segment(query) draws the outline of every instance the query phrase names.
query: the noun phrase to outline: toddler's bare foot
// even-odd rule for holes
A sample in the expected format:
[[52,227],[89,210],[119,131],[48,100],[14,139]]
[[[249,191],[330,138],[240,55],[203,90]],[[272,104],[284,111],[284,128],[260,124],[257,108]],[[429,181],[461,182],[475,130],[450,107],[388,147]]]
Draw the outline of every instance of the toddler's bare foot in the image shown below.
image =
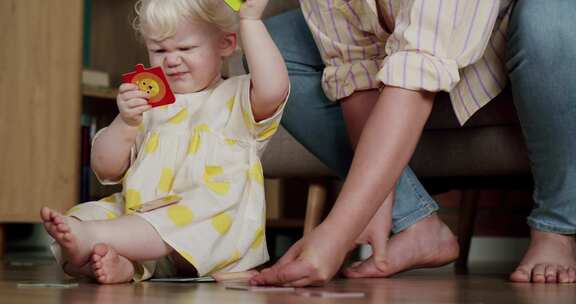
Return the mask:
[[83,227],[82,222],[74,218],[63,215],[47,207],[43,207],[41,210],[41,217],[46,230],[56,241],[60,246],[62,250],[63,259],[73,266],[80,267],[84,265],[88,262],[92,248],[89,236],[87,232]]
[[419,268],[438,267],[449,263],[453,261],[458,257],[459,249],[457,241],[455,237],[447,226],[440,220],[436,214],[432,215],[420,221],[394,236],[388,241],[387,246],[386,253],[377,260],[373,257],[353,265],[344,272],[346,276],[351,278],[374,277],[388,277],[403,271]]
[[510,275],[510,279],[515,282],[555,283],[576,283],[576,241],[574,236],[564,235],[531,229],[531,242],[529,248],[521,262],[514,272]]
[[111,247],[105,244],[98,243],[94,247],[94,248],[91,260],[92,270],[97,281],[102,284],[109,284],[126,283],[132,280],[134,273],[134,266],[128,259],[120,255]]

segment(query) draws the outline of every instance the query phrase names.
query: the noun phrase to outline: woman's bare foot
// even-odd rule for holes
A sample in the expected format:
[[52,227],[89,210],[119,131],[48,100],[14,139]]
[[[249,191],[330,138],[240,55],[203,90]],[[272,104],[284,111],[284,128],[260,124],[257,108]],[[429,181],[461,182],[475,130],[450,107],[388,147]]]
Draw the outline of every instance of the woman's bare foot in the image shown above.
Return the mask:
[[63,259],[73,266],[78,267],[84,266],[88,262],[92,249],[92,245],[90,241],[89,233],[83,227],[82,222],[74,218],[63,215],[47,207],[43,207],[41,210],[41,217],[46,230],[56,241],[60,246],[62,251]]
[[[390,235],[392,223],[392,209],[394,197],[394,193],[391,193],[379,208],[375,215],[372,218],[362,233],[358,238],[356,242],[358,244],[369,244],[372,250],[372,256],[368,259],[375,261],[385,261],[385,258],[387,249],[387,245]],[[351,265],[350,269],[354,269],[363,263],[365,261],[357,261]]]
[[394,236],[388,242],[385,254],[378,260],[373,257],[356,264],[345,270],[344,274],[348,277],[352,278],[373,277],[388,277],[403,271],[419,268],[438,267],[449,263],[453,261],[458,257],[459,249],[457,241],[451,231],[439,218],[435,213],[420,221]]
[[98,243],[94,247],[94,248],[91,260],[92,270],[97,281],[102,284],[114,284],[130,282],[133,278],[134,272],[134,266],[128,259],[120,255],[111,247],[105,244]]
[[564,235],[531,229],[531,243],[523,259],[514,272],[510,275],[510,279],[515,282],[555,283],[576,283],[576,241],[574,236]]

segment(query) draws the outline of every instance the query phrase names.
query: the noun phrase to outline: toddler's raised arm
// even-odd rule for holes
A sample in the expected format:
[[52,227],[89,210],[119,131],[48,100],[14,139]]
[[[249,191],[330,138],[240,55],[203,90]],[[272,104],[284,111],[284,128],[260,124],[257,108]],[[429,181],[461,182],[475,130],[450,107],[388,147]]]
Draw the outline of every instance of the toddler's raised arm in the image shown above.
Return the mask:
[[254,118],[258,121],[265,119],[271,116],[285,99],[289,89],[289,81],[287,69],[282,56],[280,52],[270,36],[261,19],[262,13],[266,6],[268,0],[247,0],[242,6],[240,13],[240,34],[242,41],[242,45],[248,64],[252,79],[251,101]]

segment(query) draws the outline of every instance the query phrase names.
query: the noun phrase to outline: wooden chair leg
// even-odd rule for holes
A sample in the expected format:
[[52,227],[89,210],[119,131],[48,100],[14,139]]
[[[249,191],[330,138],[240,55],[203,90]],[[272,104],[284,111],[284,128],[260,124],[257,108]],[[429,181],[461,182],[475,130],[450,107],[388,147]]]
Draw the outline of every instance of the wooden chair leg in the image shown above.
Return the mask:
[[459,220],[458,225],[458,239],[460,250],[460,254],[454,265],[458,271],[466,271],[470,249],[471,241],[474,231],[475,222],[478,204],[479,190],[464,190],[460,204]]
[[307,206],[305,217],[304,228],[304,235],[305,235],[312,231],[321,222],[327,195],[327,190],[325,185],[319,182],[314,182],[309,185],[308,191]]

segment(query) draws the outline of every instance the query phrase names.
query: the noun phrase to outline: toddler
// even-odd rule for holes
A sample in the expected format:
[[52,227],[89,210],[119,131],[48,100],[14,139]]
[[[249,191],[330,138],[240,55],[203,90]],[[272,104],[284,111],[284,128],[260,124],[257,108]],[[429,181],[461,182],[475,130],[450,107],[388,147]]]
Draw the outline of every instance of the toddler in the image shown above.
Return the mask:
[[[236,15],[222,0],[140,0],[136,6],[135,28],[145,41],[151,66],[161,66],[176,97],[175,103],[153,108],[146,102],[150,96],[133,84],[121,84],[117,98],[119,114],[109,126],[98,132],[93,141],[91,166],[102,183],[122,183],[123,191],[98,201],[80,204],[63,215],[46,207],[42,208],[41,215],[46,230],[56,240],[53,249],[65,272],[73,276],[89,276],[104,284],[144,280],[152,277],[208,275],[249,270],[269,260],[264,237],[265,220],[265,206],[262,169],[259,157],[268,141],[278,128],[283,108],[289,92],[288,74],[282,58],[260,19],[268,0],[247,0]],[[223,79],[221,73],[223,60],[234,53],[239,35],[251,74]],[[161,204],[153,206],[150,202],[155,200]]]

